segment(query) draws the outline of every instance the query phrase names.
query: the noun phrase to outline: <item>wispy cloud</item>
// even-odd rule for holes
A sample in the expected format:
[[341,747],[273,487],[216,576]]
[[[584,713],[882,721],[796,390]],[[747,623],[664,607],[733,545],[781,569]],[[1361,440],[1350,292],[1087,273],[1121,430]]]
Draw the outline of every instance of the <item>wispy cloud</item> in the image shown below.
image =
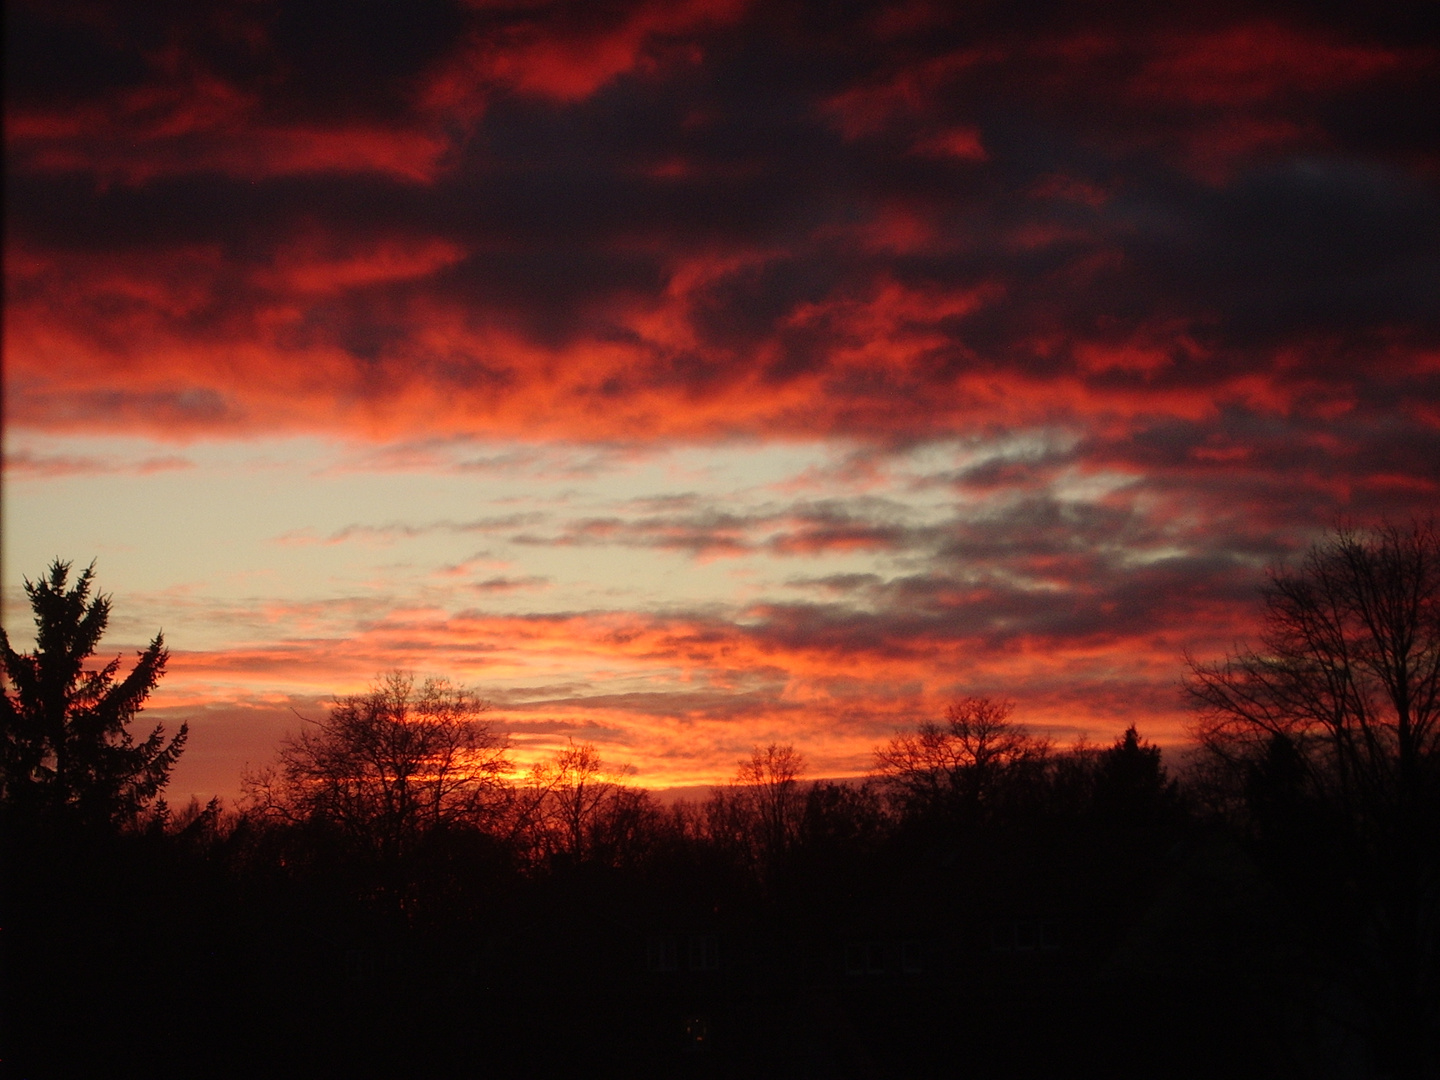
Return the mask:
[[137,460],[129,460],[113,457],[76,456],[59,454],[43,454],[21,448],[6,452],[3,459],[3,469],[8,476],[15,480],[122,474],[147,475],[159,472],[193,469],[194,462],[183,456],[170,454],[147,457]]
[[498,534],[542,520],[544,515],[537,513],[518,513],[478,518],[466,521],[441,520],[417,524],[394,522],[379,525],[351,524],[323,535],[318,534],[312,529],[297,530],[275,537],[272,542],[283,545],[336,545],[348,542],[386,544],[436,533],[460,534]]

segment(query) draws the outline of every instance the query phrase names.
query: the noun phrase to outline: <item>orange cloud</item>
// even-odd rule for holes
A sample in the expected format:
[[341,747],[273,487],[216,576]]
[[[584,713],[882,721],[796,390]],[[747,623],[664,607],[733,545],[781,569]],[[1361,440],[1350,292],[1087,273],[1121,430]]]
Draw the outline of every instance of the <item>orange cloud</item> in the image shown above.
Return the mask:
[[[444,673],[474,684],[496,700],[496,719],[520,733],[521,756],[536,757],[574,733],[598,744],[606,758],[637,764],[641,782],[654,786],[724,782],[733,772],[735,759],[755,743],[778,740],[796,743],[822,773],[855,775],[868,769],[870,751],[894,731],[940,713],[945,699],[964,688],[1017,698],[1022,718],[1066,741],[1083,731],[1104,740],[1132,722],[1163,743],[1179,742],[1185,713],[1174,692],[1180,640],[1172,630],[1071,642],[1019,639],[998,650],[969,637],[864,638],[863,632],[805,644],[787,640],[783,621],[751,625],[621,613],[514,617],[420,613],[390,615],[346,639],[304,638],[279,644],[206,653],[176,651],[156,705],[163,711],[189,715],[203,741],[206,711],[231,702],[297,694],[314,703],[362,688],[377,671],[396,666]],[[263,761],[268,747],[256,746],[246,756]]]

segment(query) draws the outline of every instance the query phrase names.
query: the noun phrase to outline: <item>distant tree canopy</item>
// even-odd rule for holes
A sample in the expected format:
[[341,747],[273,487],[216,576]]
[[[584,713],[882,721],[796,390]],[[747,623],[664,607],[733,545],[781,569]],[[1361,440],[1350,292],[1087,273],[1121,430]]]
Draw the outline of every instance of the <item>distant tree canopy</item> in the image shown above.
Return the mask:
[[1013,703],[970,695],[948,704],[945,723],[923,721],[914,732],[901,732],[875,751],[872,775],[901,822],[964,829],[1059,818],[1085,819],[1109,826],[1149,827],[1173,820],[1181,813],[1181,786],[1167,774],[1159,747],[1147,742],[1132,724],[1108,749],[1081,744],[1057,751],[1049,741],[1012,720]]
[[367,692],[339,699],[323,721],[307,721],[309,726],[282,743],[276,764],[243,780],[248,800],[263,816],[339,829],[368,853],[386,859],[400,858],[428,835],[445,826],[478,823],[496,807],[504,774],[509,770],[506,739],[481,717],[490,706],[471,692],[434,677],[416,685],[413,676],[395,671],[380,678]]
[[155,803],[183,749],[188,732],[185,724],[167,741],[162,724],[137,744],[129,727],[163,673],[168,654],[158,632],[127,676],[116,682],[122,659],[118,657],[99,668],[86,668],[106,628],[110,612],[110,596],[91,593],[94,581],[93,563],[78,575],[73,586],[67,586],[71,564],[56,560],[41,580],[24,582],[37,626],[35,651],[18,654],[0,628],[0,657],[6,684],[0,704],[0,801],[13,814],[113,829],[131,824]]

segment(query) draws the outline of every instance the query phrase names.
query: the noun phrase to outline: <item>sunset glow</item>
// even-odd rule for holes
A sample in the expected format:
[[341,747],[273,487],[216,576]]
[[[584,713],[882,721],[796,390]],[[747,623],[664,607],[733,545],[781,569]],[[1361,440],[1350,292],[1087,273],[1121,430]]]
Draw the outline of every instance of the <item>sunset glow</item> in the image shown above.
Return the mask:
[[1434,135],[1438,53],[1394,20],[1328,19],[1287,6],[1190,12],[927,4],[630,3],[369,5],[337,10],[220,3],[181,9],[16,2],[7,12],[3,625],[29,645],[23,584],[56,557],[95,567],[115,610],[103,652],[134,651],[162,627],[173,658],[146,714],[192,728],[171,796],[238,794],[241,770],[269,759],[283,733],[397,667],[478,688],[525,765],[573,736],[657,787],[724,781],[754,744],[795,743],[817,777],[864,774],[874,747],[966,693],[1014,699],[1016,719],[1061,743],[1111,740],[1129,725],[1168,748],[1184,743],[1183,653],[1216,657],[1258,626],[1257,585],[1332,525],[1433,516],[1440,490],[1440,166]]

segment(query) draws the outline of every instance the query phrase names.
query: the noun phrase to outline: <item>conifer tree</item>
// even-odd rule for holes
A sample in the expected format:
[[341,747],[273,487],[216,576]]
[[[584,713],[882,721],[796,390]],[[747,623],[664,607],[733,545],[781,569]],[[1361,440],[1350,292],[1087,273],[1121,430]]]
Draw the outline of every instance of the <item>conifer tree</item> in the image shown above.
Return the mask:
[[1116,742],[1099,756],[1095,777],[1094,803],[1099,815],[1114,822],[1135,825],[1155,824],[1175,808],[1178,787],[1168,776],[1162,761],[1161,749],[1143,739],[1132,724]]
[[6,683],[0,695],[0,803],[10,813],[38,819],[112,828],[129,824],[158,798],[189,734],[186,724],[168,741],[162,724],[137,744],[129,727],[163,673],[168,653],[158,632],[129,673],[118,681],[120,656],[98,668],[86,668],[109,622],[110,596],[91,592],[94,581],[93,562],[67,587],[70,564],[56,560],[41,580],[24,582],[36,625],[36,650],[19,654],[0,628],[0,665]]

